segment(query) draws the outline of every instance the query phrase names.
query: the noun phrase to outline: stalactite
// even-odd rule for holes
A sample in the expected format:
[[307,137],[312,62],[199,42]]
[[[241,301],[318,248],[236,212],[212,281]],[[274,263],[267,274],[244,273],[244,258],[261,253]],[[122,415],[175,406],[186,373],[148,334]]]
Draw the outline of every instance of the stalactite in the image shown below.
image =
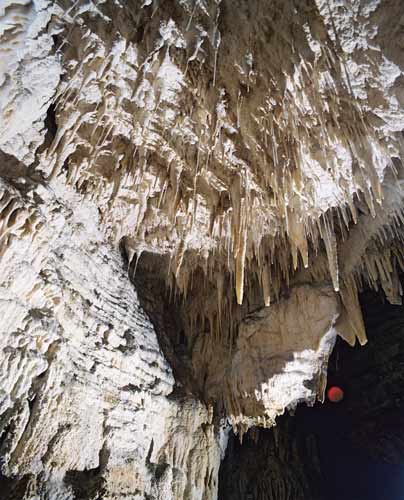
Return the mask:
[[[357,294],[365,288],[378,289],[394,304],[401,303],[402,292],[399,277],[404,265],[402,191],[402,114],[400,108],[400,70],[394,50],[380,45],[377,16],[365,9],[359,24],[342,16],[338,29],[352,31],[337,39],[322,1],[314,11],[288,0],[266,5],[260,0],[233,5],[231,1],[91,1],[65,2],[58,0],[35,10],[28,1],[18,10],[16,30],[5,28],[11,41],[4,51],[0,40],[1,65],[7,69],[5,84],[0,84],[0,154],[0,189],[0,254],[6,263],[22,239],[28,252],[42,241],[44,231],[66,231],[81,224],[75,231],[81,246],[91,255],[102,241],[114,250],[121,243],[127,258],[130,278],[135,283],[144,262],[158,255],[160,266],[154,266],[150,282],[158,281],[160,293],[175,312],[176,333],[169,347],[196,380],[193,391],[215,405],[241,438],[251,425],[272,426],[280,413],[304,400],[310,403],[324,394],[326,360],[336,332],[350,344],[367,342]],[[291,381],[302,373],[287,361],[274,374],[267,371],[279,362],[274,354],[278,342],[301,363],[309,350],[316,369],[312,390],[301,383],[292,398]],[[97,346],[107,356],[130,348],[104,325],[97,334]],[[284,481],[254,487],[256,496],[285,499],[292,494]],[[306,329],[309,319],[321,312],[325,303],[330,307],[324,315],[328,322],[321,338],[311,339],[323,317]],[[173,448],[166,456],[182,467],[188,466],[186,450]],[[71,246],[67,236],[63,245],[53,248],[46,265],[63,252],[67,263]],[[284,370],[289,370],[287,385],[274,389]],[[28,312],[40,306],[47,301],[41,296]],[[139,360],[149,351],[135,348]],[[102,366],[109,371],[111,362],[102,360]],[[250,325],[264,325],[258,334]],[[314,311],[310,306],[321,289]],[[52,36],[63,41],[55,48]],[[119,358],[115,363],[124,366],[127,360]],[[120,319],[130,307],[125,303]],[[33,284],[28,293],[37,294]]]
[[340,336],[352,346],[355,344],[357,338],[361,345],[365,345],[367,342],[365,327],[363,321],[362,313],[358,298],[358,290],[354,279],[351,277],[345,280],[340,292],[343,308],[337,324],[337,330]]

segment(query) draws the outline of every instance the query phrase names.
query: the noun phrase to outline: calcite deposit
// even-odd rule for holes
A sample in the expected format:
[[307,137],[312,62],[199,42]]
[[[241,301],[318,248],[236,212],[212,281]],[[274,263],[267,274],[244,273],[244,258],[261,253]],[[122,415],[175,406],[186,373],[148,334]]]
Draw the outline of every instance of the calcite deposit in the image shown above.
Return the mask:
[[216,500],[219,468],[230,427],[241,437],[251,427],[272,427],[278,416],[302,403],[324,398],[328,359],[338,334],[351,345],[368,341],[357,294],[364,289],[382,290],[391,303],[401,303],[400,271],[404,268],[403,241],[404,19],[400,0],[0,0],[0,487],[7,499],[42,500],[107,499]]

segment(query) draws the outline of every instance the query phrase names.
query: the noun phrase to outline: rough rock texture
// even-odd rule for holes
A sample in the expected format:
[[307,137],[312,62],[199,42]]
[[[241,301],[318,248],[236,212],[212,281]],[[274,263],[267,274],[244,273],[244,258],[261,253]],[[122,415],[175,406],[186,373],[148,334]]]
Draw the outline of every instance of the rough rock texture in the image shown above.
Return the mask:
[[[17,189],[10,183],[2,182],[1,200],[21,228],[18,233],[15,228],[1,259],[0,317],[1,381],[1,413],[3,475],[25,479],[25,498],[94,498],[102,492],[102,498],[193,498],[197,499],[210,498],[215,495],[220,454],[212,423],[212,415],[203,404],[194,399],[174,396],[173,391],[174,381],[171,370],[161,353],[153,327],[139,307],[137,296],[123,267],[120,254],[106,243],[96,227],[97,212],[82,201],[76,200],[74,212],[64,206],[46,189],[38,187],[23,196],[27,188],[24,184]],[[14,485],[7,496],[7,487],[3,485],[7,498],[15,498]]]
[[0,340],[1,386],[0,417],[2,482],[9,498],[42,499],[107,498],[216,499],[218,470],[229,424],[241,435],[251,426],[269,426],[288,408],[323,397],[327,361],[337,333],[350,344],[367,342],[357,290],[381,287],[392,304],[402,301],[398,270],[403,267],[403,173],[404,27],[401,0],[276,0],[269,4],[263,0],[3,0],[0,4]]
[[284,415],[272,429],[251,428],[240,443],[235,435],[230,435],[225,458],[220,469],[219,482],[219,500],[259,500],[285,500],[289,498],[305,500],[340,500],[346,498],[360,500],[401,499],[403,490],[402,479],[404,464],[404,395],[402,390],[404,371],[403,307],[382,302],[379,294],[367,292],[361,295],[361,300],[369,341],[365,347],[358,346],[353,349],[339,339],[329,361],[328,386],[338,385],[344,389],[344,400],[339,403],[316,404],[314,408],[299,406],[294,416]]
[[317,289],[307,286],[292,288],[290,297],[268,308],[262,309],[246,318],[239,326],[239,334],[232,353],[226,364],[226,354],[211,351],[210,356],[206,355],[206,339],[202,339],[203,344],[200,348],[197,343],[193,351],[194,363],[194,373],[205,374],[203,387],[206,399],[223,402],[225,415],[229,416],[234,429],[247,429],[253,425],[272,426],[275,422],[275,418],[287,409],[293,410],[300,401],[314,404],[316,397],[323,398],[326,382],[327,363],[335,342],[337,332],[334,326],[339,314],[338,303],[331,287],[323,289]]

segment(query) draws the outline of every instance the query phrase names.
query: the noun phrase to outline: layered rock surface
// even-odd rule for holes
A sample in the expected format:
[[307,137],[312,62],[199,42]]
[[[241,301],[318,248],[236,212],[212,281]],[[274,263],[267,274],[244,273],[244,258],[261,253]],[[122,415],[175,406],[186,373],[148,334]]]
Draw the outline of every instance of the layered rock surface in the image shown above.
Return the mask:
[[[270,426],[285,409],[323,397],[327,361],[337,334],[352,344],[367,342],[357,294],[362,287],[382,288],[392,304],[402,301],[398,272],[402,265],[403,44],[401,0],[321,0],[293,1],[177,0],[164,1],[78,0],[4,0],[0,5],[0,302],[2,480],[10,498],[168,498],[215,499],[218,469],[225,442],[224,421],[241,434],[251,426]],[[135,288],[151,286],[139,299]]]
[[[205,405],[195,399],[175,396],[172,372],[160,350],[153,327],[139,307],[137,295],[123,267],[120,254],[104,241],[102,234],[96,228],[97,212],[82,200],[76,199],[73,211],[60,203],[50,191],[40,186],[35,188],[3,182],[1,186],[1,201],[8,206],[14,229],[1,258],[0,326],[1,368],[1,406],[3,478],[0,483],[6,498],[19,498],[16,489],[23,482],[21,498],[103,498],[211,498],[216,492],[219,461],[219,446],[213,428],[212,417]],[[15,479],[10,484],[4,476]]]

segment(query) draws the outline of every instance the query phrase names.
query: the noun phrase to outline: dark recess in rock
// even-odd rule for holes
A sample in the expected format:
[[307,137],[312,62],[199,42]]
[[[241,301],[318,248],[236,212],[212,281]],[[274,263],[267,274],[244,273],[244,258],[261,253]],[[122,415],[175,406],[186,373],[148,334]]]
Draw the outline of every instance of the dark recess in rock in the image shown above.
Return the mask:
[[219,476],[219,500],[262,500],[266,499],[287,500],[339,500],[343,499],[366,500],[399,500],[403,499],[404,450],[404,306],[390,305],[382,295],[369,291],[361,294],[360,299],[369,342],[366,346],[352,348],[339,338],[330,360],[328,376],[328,387],[336,384],[344,389],[344,400],[336,405],[327,401],[323,404],[317,403],[313,408],[299,407],[294,416],[286,415],[280,418],[276,427],[270,430],[250,429],[241,445],[238,438],[231,433],[226,457],[221,466]]

